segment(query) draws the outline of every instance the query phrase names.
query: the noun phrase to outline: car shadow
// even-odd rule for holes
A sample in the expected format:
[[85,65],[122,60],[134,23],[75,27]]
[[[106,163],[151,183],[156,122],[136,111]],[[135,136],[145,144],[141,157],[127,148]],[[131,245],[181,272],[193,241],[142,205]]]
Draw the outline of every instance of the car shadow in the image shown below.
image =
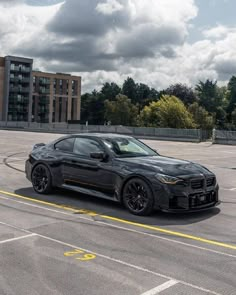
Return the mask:
[[121,204],[116,202],[98,198],[88,195],[82,194],[75,192],[62,189],[56,189],[52,194],[44,195],[38,194],[34,191],[32,187],[27,187],[15,190],[16,194],[30,198],[34,200],[38,200],[46,202],[53,203],[67,207],[78,209],[83,209],[97,213],[99,215],[106,215],[111,216],[117,218],[124,219],[133,222],[143,223],[149,225],[157,226],[180,225],[185,225],[197,223],[203,220],[209,219],[220,213],[220,208],[216,207],[205,211],[200,212],[186,213],[167,213],[159,211],[154,211],[152,215],[148,216],[137,216],[129,213]]

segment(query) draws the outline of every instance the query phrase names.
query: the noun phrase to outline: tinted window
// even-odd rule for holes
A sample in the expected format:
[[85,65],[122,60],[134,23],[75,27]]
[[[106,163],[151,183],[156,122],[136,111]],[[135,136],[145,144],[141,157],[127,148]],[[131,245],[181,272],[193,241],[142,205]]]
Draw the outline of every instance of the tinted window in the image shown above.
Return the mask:
[[61,141],[55,144],[55,148],[58,150],[64,151],[67,152],[73,152],[74,138],[70,138],[62,140]]
[[94,140],[86,138],[76,138],[74,146],[74,153],[75,153],[79,155],[90,157],[90,153],[101,152],[103,152],[103,150],[99,143]]
[[150,148],[141,142],[133,138],[129,138],[115,137],[117,138],[112,138],[102,139],[105,144],[116,156],[121,157],[129,157],[148,156],[157,156],[158,154]]

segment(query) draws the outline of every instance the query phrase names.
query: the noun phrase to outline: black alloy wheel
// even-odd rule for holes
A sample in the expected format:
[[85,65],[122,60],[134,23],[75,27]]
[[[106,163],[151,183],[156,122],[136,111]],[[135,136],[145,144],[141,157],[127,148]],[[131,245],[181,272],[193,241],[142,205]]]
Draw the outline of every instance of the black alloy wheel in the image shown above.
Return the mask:
[[39,164],[33,169],[32,176],[32,181],[33,187],[36,192],[40,194],[45,194],[50,193],[52,189],[51,180],[51,175],[48,169],[45,165]]
[[127,209],[132,213],[136,215],[148,215],[152,212],[153,208],[154,201],[152,192],[148,184],[143,180],[139,178],[131,178],[125,185],[123,192],[123,202]]

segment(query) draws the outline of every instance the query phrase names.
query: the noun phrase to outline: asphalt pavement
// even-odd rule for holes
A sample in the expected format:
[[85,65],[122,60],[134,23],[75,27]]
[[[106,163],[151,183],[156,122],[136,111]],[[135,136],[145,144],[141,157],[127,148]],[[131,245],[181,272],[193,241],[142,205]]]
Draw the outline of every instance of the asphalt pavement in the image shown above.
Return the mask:
[[202,163],[216,174],[220,187],[220,198],[222,202],[219,207],[204,212],[191,214],[171,214],[156,212],[148,217],[133,216],[120,205],[112,202],[59,189],[50,195],[39,195],[34,192],[31,184],[24,176],[24,163],[33,145],[40,142],[48,142],[60,136],[59,134],[50,134],[10,131],[0,131],[0,295],[8,295],[61,294],[65,295],[90,294],[141,294],[145,295],[156,294],[187,294],[219,294],[236,295],[236,287],[236,146],[213,145],[209,142],[196,144],[192,143],[157,141],[144,141],[161,154]]

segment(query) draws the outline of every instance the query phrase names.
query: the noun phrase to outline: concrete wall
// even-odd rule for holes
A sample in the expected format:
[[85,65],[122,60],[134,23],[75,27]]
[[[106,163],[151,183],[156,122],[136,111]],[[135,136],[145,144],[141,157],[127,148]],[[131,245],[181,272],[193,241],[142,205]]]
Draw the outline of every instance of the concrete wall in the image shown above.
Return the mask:
[[181,129],[159,128],[138,127],[118,126],[90,125],[69,124],[65,123],[53,123],[49,124],[41,123],[14,122],[13,122],[0,122],[0,129],[11,129],[40,132],[47,132],[69,134],[77,133],[94,132],[111,133],[115,133],[135,136],[139,138],[145,138],[161,140],[179,141],[194,142],[200,142],[202,138],[201,134],[201,130],[189,129]]
[[218,144],[236,145],[236,131],[217,130],[213,130],[213,143]]

